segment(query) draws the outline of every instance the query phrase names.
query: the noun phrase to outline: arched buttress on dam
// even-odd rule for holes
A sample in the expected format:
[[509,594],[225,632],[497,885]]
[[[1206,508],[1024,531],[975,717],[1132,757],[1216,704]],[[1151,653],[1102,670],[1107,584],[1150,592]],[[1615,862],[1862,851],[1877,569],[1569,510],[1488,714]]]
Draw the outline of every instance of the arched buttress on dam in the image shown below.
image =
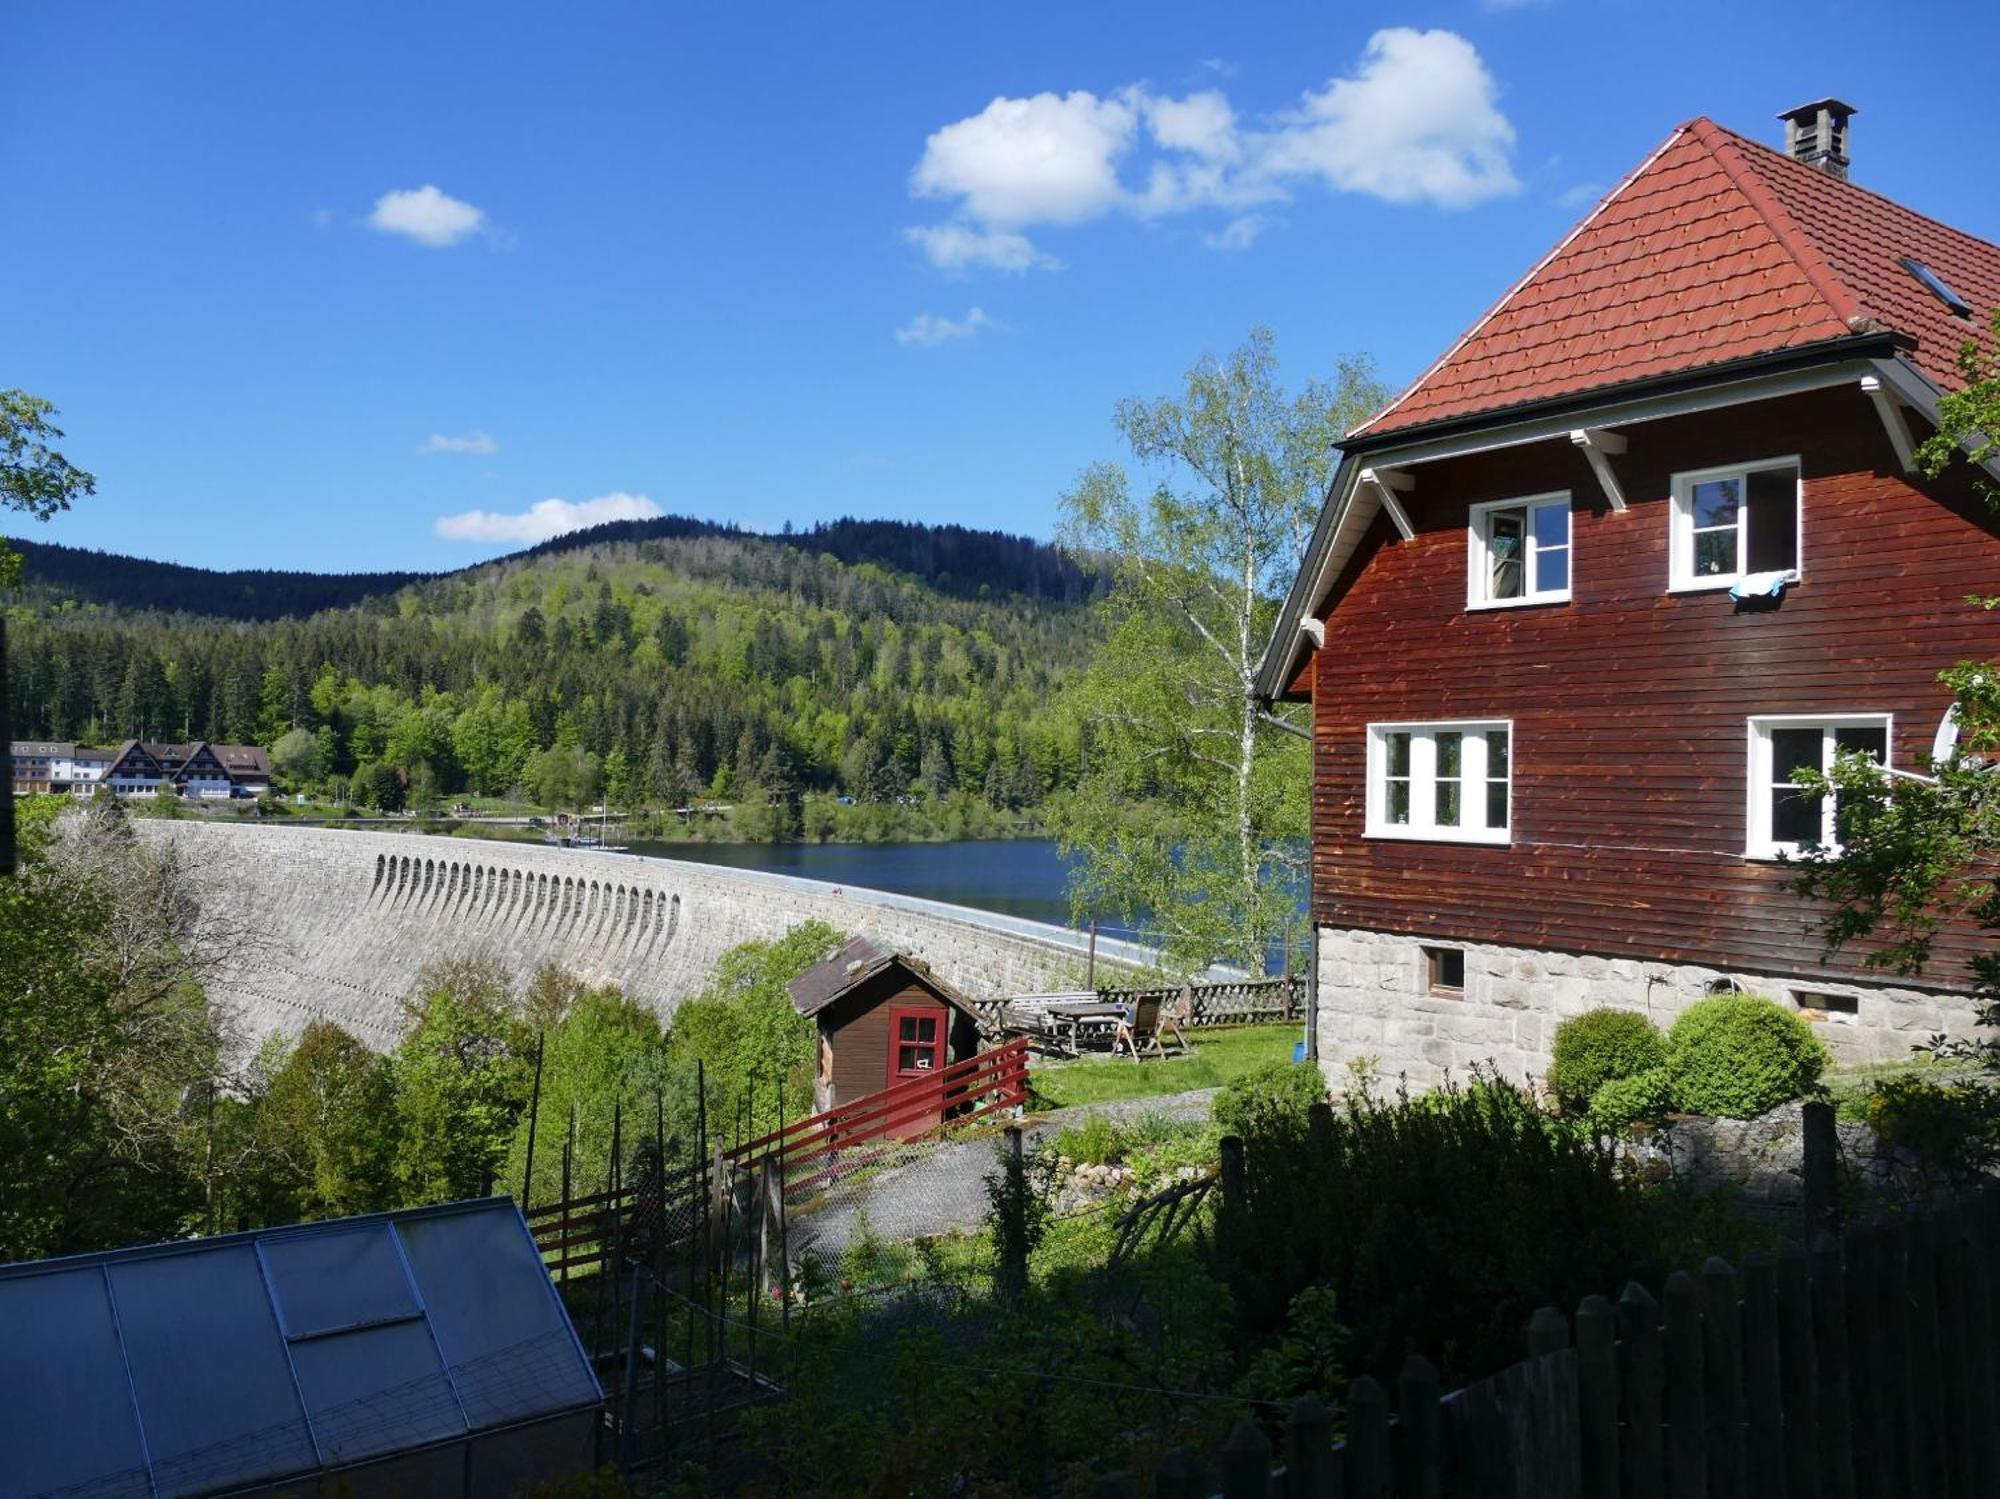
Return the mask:
[[[400,1007],[426,964],[445,957],[485,953],[506,964],[523,984],[543,964],[555,963],[592,984],[613,984],[664,1015],[703,986],[721,954],[744,941],[776,938],[811,918],[919,956],[970,997],[989,997],[1075,986],[1084,974],[1086,938],[1067,930],[964,908],[787,877],[686,862],[521,844],[396,833],[177,821],[136,822],[141,837],[178,844],[199,879],[203,901],[218,918],[252,936],[249,953],[211,985],[215,997],[239,1022],[250,1046],[275,1029],[295,1032],[316,1015],[334,1020],[380,1049],[394,1044],[403,1023]],[[1100,941],[1099,967],[1148,956]]]

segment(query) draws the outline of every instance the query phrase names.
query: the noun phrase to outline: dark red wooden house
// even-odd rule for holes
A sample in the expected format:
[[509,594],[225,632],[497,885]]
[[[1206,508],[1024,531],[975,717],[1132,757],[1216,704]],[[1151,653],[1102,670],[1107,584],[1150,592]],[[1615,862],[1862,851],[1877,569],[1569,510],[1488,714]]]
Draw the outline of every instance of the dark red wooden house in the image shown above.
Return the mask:
[[[820,1047],[815,1084],[815,1112],[823,1112],[901,1083],[922,1079],[977,1054],[980,1037],[975,1013],[961,995],[916,958],[882,948],[863,935],[849,940],[790,983],[789,992],[799,1014],[817,1020]],[[912,1124],[919,1131],[939,1122],[933,1117]]]
[[1263,693],[1313,705],[1312,902],[1319,979],[1318,1054],[1330,1071],[1365,1057],[1420,1084],[1490,1058],[1511,1074],[1543,1071],[1555,1023],[1599,1003],[1671,1017],[1705,992],[1742,987],[1798,1006],[1844,1059],[1898,1057],[1932,1031],[1968,1032],[1970,932],[1949,935],[1916,981],[1863,968],[1859,950],[1829,959],[1780,857],[1835,835],[1833,810],[1802,798],[1790,776],[1854,748],[1918,775],[1950,737],[1942,667],[2000,653],[2000,618],[1965,601],[2000,591],[2000,520],[1977,497],[1969,464],[1929,479],[1913,461],[1967,341],[1985,340],[2000,293],[2000,248],[1847,181],[1849,107],[1827,99],[1790,113],[1780,151],[1698,118],[1673,133],[1410,388],[1347,436],[1327,501],[1263,666]]

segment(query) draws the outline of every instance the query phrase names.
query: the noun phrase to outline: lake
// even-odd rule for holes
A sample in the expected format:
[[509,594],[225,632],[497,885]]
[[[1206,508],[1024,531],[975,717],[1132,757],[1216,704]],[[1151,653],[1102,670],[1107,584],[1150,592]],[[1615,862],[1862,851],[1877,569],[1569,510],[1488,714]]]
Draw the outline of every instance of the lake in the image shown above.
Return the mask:
[[1070,914],[1066,887],[1069,865],[1051,838],[894,844],[733,844],[635,840],[630,845],[632,853],[797,876],[838,884],[878,889],[1069,926]]

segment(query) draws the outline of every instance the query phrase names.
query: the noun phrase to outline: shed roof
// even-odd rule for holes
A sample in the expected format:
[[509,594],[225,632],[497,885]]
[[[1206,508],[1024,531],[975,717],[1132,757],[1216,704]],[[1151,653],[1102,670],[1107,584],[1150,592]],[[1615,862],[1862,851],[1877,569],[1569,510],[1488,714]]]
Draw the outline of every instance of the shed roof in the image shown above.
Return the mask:
[[0,1267],[0,1499],[85,1492],[95,1496],[203,1494],[313,1472],[597,1404],[602,1394],[517,1209],[510,1199],[499,1198]]
[[[2000,297],[2000,248],[1699,117],[1680,127],[1412,386],[1350,435],[1365,438],[1776,353],[1888,330],[1909,340],[1904,357],[1933,384],[1948,391],[1962,384],[1956,356],[1966,340],[1982,338]],[[1922,261],[1972,304],[1972,316],[1956,316],[1903,262]]]
[[881,947],[864,935],[851,938],[796,978],[787,987],[795,1007],[802,1016],[814,1016],[860,984],[895,964],[903,967],[948,1004],[977,1018],[971,1006],[954,988],[932,972],[923,960]]

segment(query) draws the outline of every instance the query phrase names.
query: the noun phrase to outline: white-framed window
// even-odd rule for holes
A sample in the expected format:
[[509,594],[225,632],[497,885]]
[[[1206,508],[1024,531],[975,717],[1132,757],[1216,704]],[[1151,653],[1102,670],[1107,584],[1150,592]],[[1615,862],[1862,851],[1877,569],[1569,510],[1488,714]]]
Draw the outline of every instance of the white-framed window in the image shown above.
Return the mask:
[[1368,725],[1366,830],[1367,836],[1506,844],[1510,836],[1511,778],[1511,723],[1485,720],[1426,723],[1389,723]]
[[1838,797],[1811,797],[1792,781],[1800,768],[1831,774],[1840,751],[1859,751],[1886,765],[1889,760],[1893,717],[1882,713],[1787,716],[1759,716],[1750,718],[1749,789],[1747,852],[1752,858],[1774,858],[1783,854],[1796,855],[1809,844],[1838,847],[1839,816]]
[[1477,503],[1470,507],[1469,542],[1468,608],[1506,607],[1564,601],[1570,598],[1571,558],[1570,494],[1566,491],[1517,499]]
[[1672,481],[1670,589],[1687,590],[1728,587],[1751,575],[1776,573],[1797,580],[1801,567],[1803,494],[1800,462],[1796,456],[1675,474]]

